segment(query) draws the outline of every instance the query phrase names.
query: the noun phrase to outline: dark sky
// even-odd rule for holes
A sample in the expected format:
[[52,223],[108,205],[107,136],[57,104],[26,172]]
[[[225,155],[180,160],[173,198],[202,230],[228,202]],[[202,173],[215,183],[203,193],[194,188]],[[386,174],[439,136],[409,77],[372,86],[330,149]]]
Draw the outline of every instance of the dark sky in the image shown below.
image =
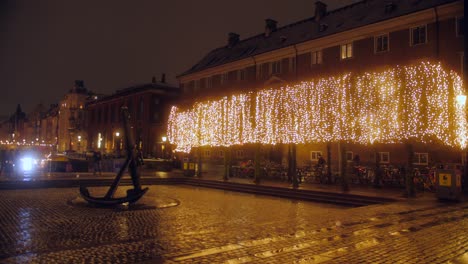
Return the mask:
[[[30,112],[39,102],[47,105],[58,102],[73,85],[76,79],[83,79],[87,88],[99,93],[110,94],[116,90],[136,84],[149,83],[153,75],[159,80],[162,73],[166,73],[168,82],[177,85],[176,76],[189,68],[211,50],[226,44],[228,32],[237,32],[242,39],[261,33],[264,28],[265,18],[277,19],[279,27],[313,16],[315,0],[237,0],[233,1],[213,0],[140,0],[135,1],[123,0],[0,0],[0,116],[13,113],[19,102],[25,112]],[[357,0],[324,0],[330,10]]]

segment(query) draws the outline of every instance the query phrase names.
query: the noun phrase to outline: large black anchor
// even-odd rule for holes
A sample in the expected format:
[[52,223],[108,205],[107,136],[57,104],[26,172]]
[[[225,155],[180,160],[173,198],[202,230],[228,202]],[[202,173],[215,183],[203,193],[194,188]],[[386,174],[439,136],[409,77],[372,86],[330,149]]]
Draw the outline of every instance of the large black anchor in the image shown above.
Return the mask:
[[[122,107],[121,112],[123,121],[126,150],[126,159],[109,189],[104,197],[95,197],[91,196],[87,188],[88,187],[80,186],[80,195],[89,203],[97,205],[114,205],[126,203],[133,203],[139,200],[148,190],[148,188],[141,189],[138,159],[135,144],[130,128],[129,122],[130,116],[127,107]],[[117,189],[120,181],[127,167],[129,168],[131,178],[134,188],[127,190],[127,196],[118,198],[114,197],[115,192]]]

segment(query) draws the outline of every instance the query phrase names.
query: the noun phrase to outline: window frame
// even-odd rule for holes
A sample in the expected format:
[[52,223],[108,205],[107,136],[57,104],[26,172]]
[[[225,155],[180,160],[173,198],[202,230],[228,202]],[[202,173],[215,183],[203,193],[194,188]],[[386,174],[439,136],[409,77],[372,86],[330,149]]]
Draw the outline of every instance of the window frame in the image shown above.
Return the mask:
[[227,84],[229,80],[229,77],[228,72],[224,72],[226,73],[222,73],[220,76],[222,77],[220,77],[220,81],[221,85]]
[[321,50],[311,51],[311,65],[319,65],[323,63],[323,51]]
[[[429,161],[429,153],[425,152],[416,152],[414,153],[414,157],[413,164],[416,165],[428,165]],[[421,162],[421,156],[425,156],[425,162]],[[416,160],[417,158],[417,162]]]
[[244,151],[242,150],[236,150],[235,154],[236,152],[236,157],[237,159],[241,159],[244,158]]
[[[415,27],[410,28],[410,46],[415,46],[427,44],[428,41],[427,36],[427,26],[425,23],[424,25],[420,25]],[[421,30],[419,29],[424,28],[424,42],[420,42],[416,43],[415,44],[413,34],[414,30]],[[418,39],[420,39],[419,37]]]
[[206,84],[206,88],[210,89],[208,88],[212,88],[213,84],[212,86],[212,77],[207,77],[206,80],[205,86]]
[[282,70],[281,64],[281,60],[276,60],[278,61],[274,61],[270,63],[271,67],[271,73],[272,75],[276,75],[281,74]]
[[[352,162],[354,159],[354,155],[353,151],[346,151],[345,155],[346,154],[345,158],[346,156],[346,161],[348,162]],[[350,159],[349,157],[348,155],[350,155]]]
[[[385,151],[383,152],[378,152],[379,156],[379,163],[382,164],[389,164],[390,162],[390,152],[385,152]],[[387,155],[388,159],[386,160],[383,159],[384,155]]]
[[239,69],[238,71],[238,75],[237,77],[238,81],[245,81],[246,79],[246,70],[244,69]]
[[354,42],[349,42],[340,45],[340,59],[343,60],[347,60],[353,58],[354,53],[353,48],[354,50],[353,43]]
[[[375,54],[388,52],[390,50],[389,43],[389,33],[385,33],[383,34],[379,34],[381,35],[374,36],[374,52]],[[379,39],[385,37],[386,37],[387,42],[385,50],[378,50],[378,46],[380,43]]]
[[319,155],[323,157],[323,155],[322,151],[310,151],[310,160],[313,161],[318,161],[318,157]]

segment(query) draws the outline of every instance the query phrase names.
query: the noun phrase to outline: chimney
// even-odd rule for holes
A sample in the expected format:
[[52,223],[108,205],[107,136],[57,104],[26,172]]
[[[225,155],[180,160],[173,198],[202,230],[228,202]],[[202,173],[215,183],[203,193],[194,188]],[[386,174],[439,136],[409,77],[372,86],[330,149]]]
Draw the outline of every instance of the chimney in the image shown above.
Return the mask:
[[272,19],[268,18],[269,19],[265,19],[265,37],[267,37],[273,32],[277,30],[277,21],[276,21]]
[[162,73],[161,78],[161,83],[165,83],[166,81],[165,73]]
[[231,32],[228,35],[228,47],[231,48],[236,45],[239,41],[239,34]]
[[327,5],[324,3],[320,1],[317,1],[315,4],[315,21],[319,21],[326,15],[327,11]]

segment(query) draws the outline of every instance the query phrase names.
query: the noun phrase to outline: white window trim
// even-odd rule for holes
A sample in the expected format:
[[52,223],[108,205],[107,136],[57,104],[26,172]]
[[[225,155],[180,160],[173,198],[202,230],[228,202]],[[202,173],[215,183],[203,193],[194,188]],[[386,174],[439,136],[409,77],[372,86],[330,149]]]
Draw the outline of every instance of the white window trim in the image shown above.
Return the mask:
[[[390,152],[378,152],[379,156],[379,163],[384,164],[389,164],[390,162]],[[383,158],[382,158],[384,154],[387,154],[388,158],[388,160],[387,161],[383,161]]]
[[318,156],[320,156],[318,155],[323,156],[322,151],[310,151],[310,160],[313,161],[318,161]]
[[[428,165],[429,155],[428,153],[420,152],[415,152],[414,154],[415,158],[416,156],[418,157],[418,161],[417,162],[413,162],[413,164],[418,165]],[[421,155],[425,155],[426,157],[426,162],[424,163],[421,162]]]
[[[390,44],[389,33],[383,33],[385,34],[381,34],[374,36],[374,53],[376,54],[388,52],[390,51]],[[377,49],[378,45],[378,38],[386,36],[387,38],[387,50],[378,51]]]
[[[427,31],[427,26],[425,23],[424,25],[414,26],[416,27],[411,27],[409,31],[410,37],[410,46],[415,46],[427,44],[428,40]],[[417,28],[421,28],[424,27],[425,33],[425,39],[423,43],[421,43],[413,44],[413,30]]]

